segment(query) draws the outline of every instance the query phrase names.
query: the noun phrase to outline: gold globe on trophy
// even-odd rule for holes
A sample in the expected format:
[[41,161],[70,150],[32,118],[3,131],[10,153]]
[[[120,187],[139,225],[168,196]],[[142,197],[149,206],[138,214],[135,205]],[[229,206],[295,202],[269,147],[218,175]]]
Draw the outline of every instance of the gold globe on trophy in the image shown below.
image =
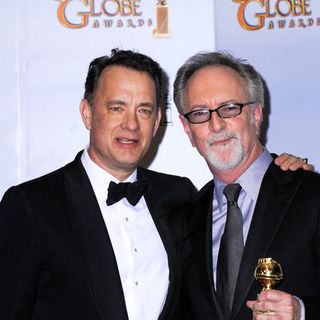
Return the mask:
[[272,289],[283,279],[283,274],[281,266],[279,263],[271,258],[261,258],[258,260],[258,264],[255,270],[254,277],[259,281],[263,288],[262,290],[265,291]]
[[[263,288],[262,291],[266,291],[275,288],[278,283],[283,279],[283,274],[281,266],[279,263],[271,258],[259,258],[258,263],[254,273],[254,277],[259,281]],[[271,311],[268,311],[264,312],[260,312],[263,313],[271,315],[275,314]]]

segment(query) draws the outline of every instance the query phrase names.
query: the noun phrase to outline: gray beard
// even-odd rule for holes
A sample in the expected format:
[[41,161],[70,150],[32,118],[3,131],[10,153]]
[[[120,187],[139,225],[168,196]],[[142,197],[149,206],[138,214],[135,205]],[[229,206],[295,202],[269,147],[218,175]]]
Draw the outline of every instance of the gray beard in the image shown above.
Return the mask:
[[[227,131],[218,134],[214,134],[212,137],[207,140],[206,146],[206,150],[207,160],[211,166],[219,170],[227,170],[235,168],[243,159],[244,155],[244,149],[241,143],[237,134],[233,132]],[[234,139],[226,145],[222,146],[212,146],[212,143],[215,142],[227,139],[232,137],[236,138]],[[228,157],[225,156],[228,154]]]

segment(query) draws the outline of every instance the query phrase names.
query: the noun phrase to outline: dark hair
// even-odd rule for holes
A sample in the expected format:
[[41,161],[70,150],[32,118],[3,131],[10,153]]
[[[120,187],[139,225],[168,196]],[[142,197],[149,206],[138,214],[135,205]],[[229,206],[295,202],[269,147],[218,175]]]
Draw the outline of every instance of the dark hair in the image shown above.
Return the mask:
[[210,66],[224,66],[232,69],[246,82],[248,97],[252,101],[261,103],[262,107],[264,106],[264,89],[262,79],[258,72],[248,63],[244,60],[238,59],[227,53],[219,52],[202,52],[193,56],[186,61],[182,67],[178,70],[174,84],[174,101],[179,113],[184,115],[185,111],[185,90],[189,80],[196,71],[202,68]]
[[98,86],[98,84],[102,71],[107,67],[113,65],[117,65],[121,66],[138,71],[143,72],[147,72],[150,76],[154,83],[156,92],[156,99],[157,107],[161,107],[163,100],[162,93],[163,95],[163,71],[158,63],[149,57],[145,55],[129,50],[124,50],[112,49],[110,57],[106,55],[95,59],[90,63],[86,80],[85,87],[84,98],[88,101],[91,106],[93,106],[95,92]]

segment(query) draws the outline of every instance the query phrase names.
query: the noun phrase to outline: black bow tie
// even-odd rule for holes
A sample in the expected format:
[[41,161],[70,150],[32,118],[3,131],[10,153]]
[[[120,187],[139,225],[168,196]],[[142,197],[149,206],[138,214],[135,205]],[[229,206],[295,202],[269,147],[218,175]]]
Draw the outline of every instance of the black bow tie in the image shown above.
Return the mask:
[[113,204],[117,202],[123,198],[126,197],[129,203],[134,206],[137,204],[145,191],[147,187],[147,183],[144,181],[137,181],[133,183],[128,182],[115,184],[117,183],[111,181],[108,188],[108,197],[106,202],[108,206]]

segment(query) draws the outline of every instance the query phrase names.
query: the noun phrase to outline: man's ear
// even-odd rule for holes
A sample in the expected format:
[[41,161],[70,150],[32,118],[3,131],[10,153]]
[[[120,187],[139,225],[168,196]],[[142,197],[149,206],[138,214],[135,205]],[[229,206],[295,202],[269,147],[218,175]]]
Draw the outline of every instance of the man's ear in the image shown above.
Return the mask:
[[161,108],[157,108],[157,119],[156,117],[153,131],[153,136],[154,138],[158,130],[161,120],[162,115]]
[[188,136],[193,147],[195,147],[195,145],[193,137],[188,120],[182,115],[179,115],[180,120],[183,126],[185,132]]
[[82,99],[80,103],[80,115],[81,113],[82,120],[86,128],[86,129],[91,130],[92,112],[92,108],[89,103],[86,99]]
[[253,119],[256,130],[256,133],[259,137],[260,131],[260,125],[262,120],[263,114],[262,107],[261,103],[258,103],[255,108],[254,111],[254,119]]

